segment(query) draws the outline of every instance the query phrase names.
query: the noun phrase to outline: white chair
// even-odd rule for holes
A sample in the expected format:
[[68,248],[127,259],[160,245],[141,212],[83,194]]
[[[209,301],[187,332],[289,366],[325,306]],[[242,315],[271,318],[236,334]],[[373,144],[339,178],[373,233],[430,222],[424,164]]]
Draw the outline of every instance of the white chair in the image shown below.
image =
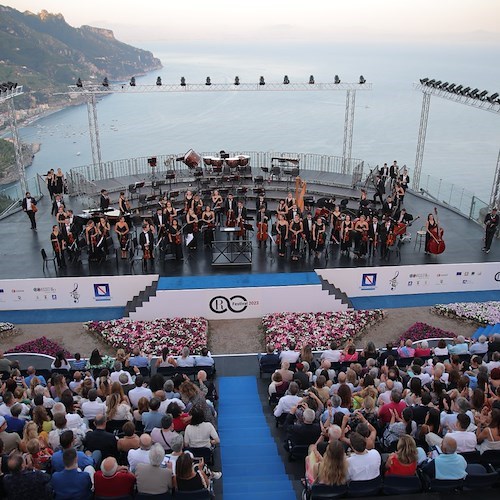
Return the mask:
[[425,242],[426,232],[427,232],[425,226],[422,226],[421,230],[416,231],[416,234],[414,248],[415,249],[418,243],[419,248],[419,252],[421,251],[421,247],[423,242]]

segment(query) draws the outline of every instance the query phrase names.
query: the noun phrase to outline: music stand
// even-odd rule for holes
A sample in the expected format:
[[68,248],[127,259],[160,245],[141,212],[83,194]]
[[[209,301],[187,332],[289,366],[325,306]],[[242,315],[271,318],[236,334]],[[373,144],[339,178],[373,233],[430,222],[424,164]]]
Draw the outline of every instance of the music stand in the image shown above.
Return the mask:
[[171,190],[171,187],[173,179],[176,177],[175,170],[167,170],[166,174],[165,179],[169,181],[169,190]]
[[280,180],[281,172],[281,168],[278,166],[272,166],[270,172],[270,176],[271,180],[275,180],[272,178],[277,177],[277,180]]

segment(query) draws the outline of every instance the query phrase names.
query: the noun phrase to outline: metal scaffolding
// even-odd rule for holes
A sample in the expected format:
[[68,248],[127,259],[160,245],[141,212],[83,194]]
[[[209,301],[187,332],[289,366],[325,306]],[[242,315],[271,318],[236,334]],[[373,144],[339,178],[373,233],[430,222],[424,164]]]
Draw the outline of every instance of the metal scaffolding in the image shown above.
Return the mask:
[[343,173],[346,173],[352,153],[353,129],[355,105],[355,95],[357,90],[372,90],[372,84],[368,83],[266,83],[234,83],[230,84],[226,83],[194,84],[187,83],[181,84],[145,85],[115,84],[110,84],[106,86],[96,84],[79,86],[74,85],[70,86],[70,94],[84,95],[87,103],[90,136],[93,162],[102,169],[102,162],[96,104],[96,96],[100,96],[115,93],[128,94],[174,92],[206,92],[235,91],[240,92],[251,91],[255,92],[278,91],[342,91],[347,93],[346,102],[343,149]]
[[414,171],[413,178],[413,189],[418,191],[420,184],[420,179],[423,160],[427,127],[431,94],[424,92],[423,94],[423,98],[421,114],[418,138]]
[[25,168],[22,155],[21,143],[19,138],[18,131],[17,122],[15,114],[14,97],[18,96],[23,94],[23,86],[18,86],[14,89],[9,90],[0,93],[0,104],[6,102],[8,107],[9,119],[15,154],[16,164],[17,168],[22,191],[24,194],[27,190],[27,185],[25,172]]

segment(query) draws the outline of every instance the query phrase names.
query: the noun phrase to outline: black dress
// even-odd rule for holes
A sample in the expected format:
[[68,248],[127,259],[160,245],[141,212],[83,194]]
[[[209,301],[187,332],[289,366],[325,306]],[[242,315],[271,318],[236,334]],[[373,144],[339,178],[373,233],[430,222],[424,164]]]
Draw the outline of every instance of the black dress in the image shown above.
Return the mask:
[[287,225],[285,224],[278,224],[277,222],[276,227],[278,234],[278,252],[279,256],[285,256],[286,252],[286,241]]

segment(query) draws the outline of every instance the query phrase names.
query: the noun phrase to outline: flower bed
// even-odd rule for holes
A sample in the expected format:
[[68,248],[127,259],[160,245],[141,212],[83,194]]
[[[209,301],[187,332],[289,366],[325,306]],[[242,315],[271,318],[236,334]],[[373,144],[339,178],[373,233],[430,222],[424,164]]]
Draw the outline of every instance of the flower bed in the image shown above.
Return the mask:
[[445,331],[439,328],[431,326],[425,323],[416,322],[404,333],[394,342],[398,345],[402,341],[410,339],[414,342],[432,338],[446,338],[451,339],[456,337],[456,333]]
[[26,342],[8,350],[6,353],[23,353],[44,354],[49,355],[55,357],[56,353],[62,351],[64,352],[66,357],[70,357],[70,353],[63,348],[60,344],[49,339],[43,336],[34,340]]
[[17,333],[17,329],[16,329],[14,324],[6,322],[0,322],[0,339],[6,338],[16,334]]
[[156,355],[161,353],[162,348],[167,347],[173,355],[179,355],[183,347],[188,347],[192,353],[199,353],[202,347],[207,346],[208,321],[203,318],[176,318],[172,319],[159,319],[152,321],[136,321],[125,319],[106,321],[94,321],[83,324],[87,330],[109,345],[115,348],[123,348],[128,352],[138,345],[145,353]]
[[332,340],[342,343],[359,336],[365,328],[376,323],[382,319],[384,315],[383,310],[361,310],[357,311],[315,313],[279,313],[265,315],[262,320],[265,335],[266,343],[274,343],[277,349],[284,348],[294,341],[299,349],[305,345],[309,345],[316,350],[328,348],[329,344]]
[[436,304],[431,310],[434,313],[454,318],[474,321],[483,325],[500,323],[500,302],[496,301],[489,301],[491,302],[477,303],[473,302],[469,303]]

